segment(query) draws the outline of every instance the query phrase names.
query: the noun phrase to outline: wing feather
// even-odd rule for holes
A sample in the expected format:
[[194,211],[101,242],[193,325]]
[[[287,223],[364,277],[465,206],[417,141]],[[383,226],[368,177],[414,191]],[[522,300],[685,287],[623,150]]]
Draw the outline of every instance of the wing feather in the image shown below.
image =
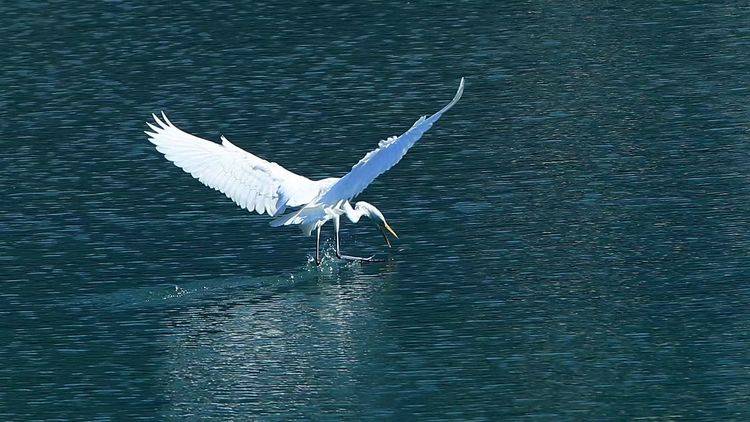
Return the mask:
[[241,207],[251,212],[266,213],[272,216],[282,213],[287,206],[301,206],[311,201],[321,194],[321,183],[296,174],[275,163],[269,162],[239,148],[222,136],[222,144],[215,143],[184,132],[171,123],[163,112],[161,118],[152,115],[155,124],[147,123],[150,130],[145,132],[149,137],[149,141],[169,160],[205,185],[223,193]]
[[406,153],[438,119],[460,99],[464,88],[464,78],[462,78],[457,92],[451,102],[439,111],[430,117],[424,116],[420,118],[404,133],[397,137],[392,137],[380,142],[376,149],[366,154],[352,169],[349,173],[344,176],[336,183],[316,202],[325,203],[334,203],[340,200],[349,200],[356,196],[360,193],[380,175],[388,170],[398,163]]

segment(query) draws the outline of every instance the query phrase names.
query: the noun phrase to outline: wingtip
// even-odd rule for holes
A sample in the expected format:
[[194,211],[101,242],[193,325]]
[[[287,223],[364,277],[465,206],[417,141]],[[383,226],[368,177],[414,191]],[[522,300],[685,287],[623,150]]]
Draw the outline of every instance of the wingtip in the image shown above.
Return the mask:
[[147,125],[153,132],[158,134],[159,133],[163,132],[164,129],[153,124],[149,122],[146,122]]
[[169,119],[167,117],[164,111],[162,109],[161,114],[164,120],[168,125],[173,126],[173,125]]
[[152,117],[157,125],[163,130],[168,128],[168,125],[161,120],[155,113],[152,113]]
[[458,89],[452,101],[451,100],[451,105],[456,103],[461,97],[463,93],[464,89],[464,85],[465,79],[464,77],[461,77]]

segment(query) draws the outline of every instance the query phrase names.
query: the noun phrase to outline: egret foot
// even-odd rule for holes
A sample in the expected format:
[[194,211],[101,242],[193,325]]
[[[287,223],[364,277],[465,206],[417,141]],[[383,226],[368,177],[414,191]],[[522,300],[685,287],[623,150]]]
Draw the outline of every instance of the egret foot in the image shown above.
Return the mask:
[[368,262],[384,262],[387,260],[383,259],[377,259],[373,256],[369,257],[360,257],[344,255],[341,254],[337,257],[343,260],[353,261]]
[[340,220],[337,215],[334,219],[334,226],[336,241],[336,254],[337,258],[344,260],[350,261],[369,262],[386,262],[382,259],[375,259],[374,255],[370,257],[358,257],[354,256],[344,255],[340,253],[340,243],[339,238]]

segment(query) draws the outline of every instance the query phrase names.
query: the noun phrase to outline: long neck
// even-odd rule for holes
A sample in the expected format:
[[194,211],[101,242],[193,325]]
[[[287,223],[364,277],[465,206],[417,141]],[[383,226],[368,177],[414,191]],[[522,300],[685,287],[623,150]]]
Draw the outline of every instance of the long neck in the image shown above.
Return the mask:
[[361,210],[353,208],[347,200],[342,206],[343,211],[349,220],[354,223],[357,223],[364,214],[365,213]]

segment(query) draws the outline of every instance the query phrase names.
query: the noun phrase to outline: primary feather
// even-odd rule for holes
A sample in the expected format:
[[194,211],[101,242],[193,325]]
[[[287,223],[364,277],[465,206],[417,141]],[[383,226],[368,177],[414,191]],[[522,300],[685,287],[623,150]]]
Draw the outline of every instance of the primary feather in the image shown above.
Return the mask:
[[236,146],[222,136],[222,145],[186,133],[178,128],[162,113],[162,119],[153,114],[156,125],[148,123],[152,132],[146,132],[150,140],[166,158],[207,186],[220,191],[241,207],[260,214],[267,213],[272,216],[282,213],[287,206],[299,206],[307,204],[321,194],[321,190],[330,186],[330,181],[314,181],[287,170],[278,164],[266,161]]
[[464,89],[464,78],[461,78],[459,87],[452,101],[441,110],[429,117],[424,116],[417,120],[408,131],[397,137],[392,137],[380,142],[376,149],[366,154],[357,164],[352,167],[351,171],[340,179],[323,196],[318,202],[329,203],[341,200],[350,200],[360,193],[380,175],[388,170],[398,163],[406,153],[438,119],[460,99]]

